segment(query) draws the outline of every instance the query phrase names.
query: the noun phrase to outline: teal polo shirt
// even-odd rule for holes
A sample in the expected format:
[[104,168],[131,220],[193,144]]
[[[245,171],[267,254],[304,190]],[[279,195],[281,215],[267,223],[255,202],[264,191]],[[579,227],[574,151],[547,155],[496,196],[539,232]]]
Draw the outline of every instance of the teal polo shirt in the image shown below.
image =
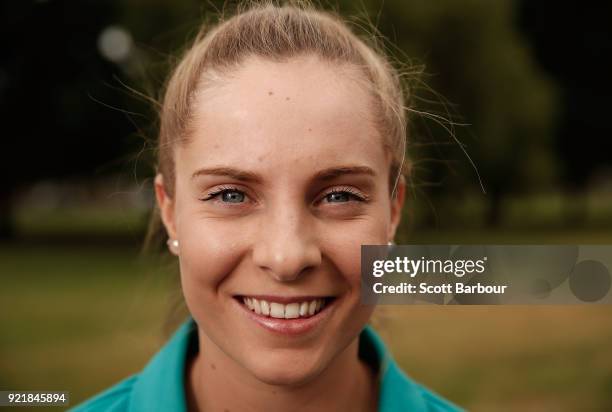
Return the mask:
[[[184,388],[185,367],[190,351],[197,350],[197,326],[191,317],[179,327],[171,338],[151,360],[142,371],[125,379],[70,410],[74,412],[90,411],[133,412],[186,412],[186,400]],[[380,338],[370,325],[366,325],[359,336],[359,356],[377,368],[379,376],[379,389],[378,412],[425,411],[431,412],[454,411],[463,410],[433,392],[410,379],[399,367]]]

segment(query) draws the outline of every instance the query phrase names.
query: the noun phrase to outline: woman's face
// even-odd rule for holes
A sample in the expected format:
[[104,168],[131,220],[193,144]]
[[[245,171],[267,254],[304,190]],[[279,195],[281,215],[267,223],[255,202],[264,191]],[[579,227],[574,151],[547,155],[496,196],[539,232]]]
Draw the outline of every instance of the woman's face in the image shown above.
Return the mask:
[[[318,374],[355,339],[371,315],[373,307],[360,305],[360,244],[386,244],[394,235],[403,199],[403,185],[395,201],[390,198],[388,185],[390,160],[372,123],[368,94],[349,76],[358,74],[325,64],[313,55],[278,63],[251,58],[236,72],[198,94],[194,102],[190,140],[175,149],[176,179],[174,197],[165,195],[161,175],[156,180],[156,190],[164,221],[170,237],[178,239],[182,287],[188,308],[202,331],[222,352],[262,381],[279,384],[304,382]],[[319,311],[316,299],[325,299],[325,306]]]

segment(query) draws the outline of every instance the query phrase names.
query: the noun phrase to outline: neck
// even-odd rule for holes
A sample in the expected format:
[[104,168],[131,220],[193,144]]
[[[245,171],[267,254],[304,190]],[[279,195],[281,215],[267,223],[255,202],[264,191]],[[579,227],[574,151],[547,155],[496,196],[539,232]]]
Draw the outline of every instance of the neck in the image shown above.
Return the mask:
[[199,352],[190,362],[187,370],[186,381],[188,410],[192,412],[264,410],[268,412],[287,411],[305,412],[326,410],[370,412],[377,410],[377,386],[373,372],[369,366],[358,358],[358,337],[333,360],[319,376],[300,386],[289,386],[272,385],[259,380],[219,349],[202,331],[198,329],[199,337]]

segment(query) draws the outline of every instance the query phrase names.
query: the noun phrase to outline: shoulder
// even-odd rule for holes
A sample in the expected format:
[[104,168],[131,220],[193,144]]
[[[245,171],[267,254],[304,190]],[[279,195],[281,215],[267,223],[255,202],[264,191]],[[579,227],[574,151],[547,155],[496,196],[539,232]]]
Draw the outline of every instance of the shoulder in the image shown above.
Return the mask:
[[431,412],[459,412],[463,409],[409,377],[397,363],[380,337],[369,324],[364,329],[360,337],[360,357],[376,367],[378,372],[379,386],[379,412],[401,412],[406,411]]
[[415,382],[415,385],[420,393],[427,407],[427,411],[436,412],[461,412],[465,410],[454,404],[427,388]]
[[[395,363],[393,363],[388,374],[387,385],[389,386],[387,392],[392,392],[394,397],[403,398],[397,405],[404,407],[410,406],[409,410],[433,412],[461,412],[465,410],[443,397],[429,388],[412,379]],[[389,410],[405,410],[397,407],[395,408],[389,408]]]
[[70,409],[69,412],[87,412],[106,411],[117,412],[128,411],[130,398],[134,385],[138,378],[138,375],[132,375],[114,385],[86,400],[82,403]]

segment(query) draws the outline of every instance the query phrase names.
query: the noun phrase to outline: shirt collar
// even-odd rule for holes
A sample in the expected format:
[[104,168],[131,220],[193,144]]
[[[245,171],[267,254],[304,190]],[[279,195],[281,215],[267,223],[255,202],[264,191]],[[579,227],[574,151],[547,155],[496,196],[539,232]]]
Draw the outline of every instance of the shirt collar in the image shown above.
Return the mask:
[[377,374],[379,394],[378,403],[378,412],[394,412],[408,410],[420,411],[421,410],[427,410],[427,406],[420,392],[418,387],[401,369],[397,364],[389,351],[380,337],[370,325],[366,325],[360,335],[360,356],[366,358],[371,358],[374,365],[378,365],[378,374]]
[[197,339],[197,325],[190,316],[180,327],[160,351],[156,354],[142,371],[136,381],[131,395],[129,412],[145,412],[157,410],[182,412],[186,412],[185,381],[185,369],[190,339]]
[[[190,316],[179,328],[162,349],[156,354],[142,371],[136,381],[131,395],[129,412],[143,412],[155,410],[169,410],[179,412],[186,412],[185,381],[185,369],[190,344],[197,342],[197,327],[195,322]],[[392,357],[382,340],[370,325],[366,325],[360,334],[360,356],[367,358],[374,367],[378,366],[379,397],[378,406],[379,412],[390,412],[402,410],[426,410],[426,404],[416,384],[404,374]]]

